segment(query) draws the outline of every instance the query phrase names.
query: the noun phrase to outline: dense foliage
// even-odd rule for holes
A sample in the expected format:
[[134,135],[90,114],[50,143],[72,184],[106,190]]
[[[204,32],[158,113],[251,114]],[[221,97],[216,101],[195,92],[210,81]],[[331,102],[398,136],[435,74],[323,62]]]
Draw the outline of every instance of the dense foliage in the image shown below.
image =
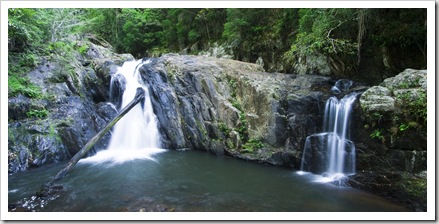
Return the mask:
[[[9,9],[8,30],[9,52],[34,53],[43,45],[64,40],[68,37],[80,38],[92,36],[109,42],[117,52],[132,53],[135,57],[156,56],[169,52],[180,52],[192,54],[199,54],[212,48],[220,46],[235,59],[254,63],[259,59],[267,71],[295,72],[294,65],[300,62],[306,61],[306,56],[312,54],[324,55],[334,76],[360,79],[367,72],[381,74],[368,76],[376,80],[365,80],[371,82],[376,82],[407,67],[418,68],[426,68],[426,9],[283,9],[195,8],[137,9],[127,8],[121,9],[115,8],[93,9]],[[369,70],[373,66],[376,71]]]

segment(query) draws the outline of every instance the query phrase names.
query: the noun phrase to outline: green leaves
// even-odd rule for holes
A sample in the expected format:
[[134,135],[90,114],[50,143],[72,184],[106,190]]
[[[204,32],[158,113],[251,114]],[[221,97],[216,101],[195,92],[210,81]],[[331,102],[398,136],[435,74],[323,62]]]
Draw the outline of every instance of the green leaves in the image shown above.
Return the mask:
[[[356,69],[362,69],[359,63],[378,56],[381,46],[385,46],[393,54],[398,54],[399,50],[406,49],[406,54],[414,51],[421,52],[426,64],[426,9],[381,9],[305,8],[301,9],[281,8],[270,9],[262,8],[146,8],[99,8],[81,9],[69,8],[63,9],[47,8],[45,9],[8,9],[8,42],[10,51],[21,52],[28,50],[36,52],[44,48],[50,42],[59,42],[71,37],[80,38],[91,36],[108,41],[118,53],[130,53],[137,57],[158,56],[163,53],[184,51],[190,54],[196,54],[218,44],[236,59],[248,62],[255,62],[260,56],[263,60],[265,69],[286,72],[296,72],[294,65],[311,53],[326,56],[333,74],[347,77],[356,75]],[[83,47],[78,50],[83,53],[87,50]]]
[[29,72],[33,68],[39,63],[39,57],[31,52],[26,52],[22,53],[10,53],[8,56],[10,62],[8,66],[8,97],[12,97],[21,94],[31,98],[42,98],[42,93],[41,89],[37,86],[31,83],[27,77],[25,77],[25,73]]
[[42,97],[42,93],[40,88],[39,87],[35,85],[30,83],[28,79],[20,77],[14,76],[9,76],[8,79],[8,97],[16,96],[20,93],[31,98],[40,98]]
[[422,91],[421,91],[416,94],[408,92],[399,96],[402,101],[403,99],[402,110],[403,108],[402,113],[410,118],[414,121],[415,121],[426,124],[427,120],[427,96],[426,92]]
[[381,130],[377,129],[375,129],[370,135],[371,138],[380,140],[380,141],[384,143],[385,139]]
[[409,128],[411,127],[407,124],[402,124],[399,126],[399,130],[402,131],[404,131],[408,129]]
[[356,53],[356,44],[347,38],[351,35],[352,29],[347,29],[355,27],[356,23],[354,20],[355,11],[346,9],[342,10],[326,9],[300,9],[299,12],[300,17],[299,24],[299,29],[300,33],[297,35],[296,40],[291,47],[291,53],[298,55],[304,55],[317,52],[327,55],[334,54],[347,54],[351,55]]
[[49,115],[49,111],[45,110],[47,109],[43,109],[41,110],[31,110],[27,112],[26,111],[26,115],[30,118],[32,117],[41,118],[47,117]]
[[161,23],[162,15],[159,10],[153,9],[136,9],[124,8],[118,16],[118,19],[122,20],[123,23],[121,31],[121,41],[118,45],[120,50],[125,52],[129,52],[135,55],[144,56],[146,51],[151,49],[160,45],[163,29],[163,27]]
[[29,45],[41,42],[44,38],[44,23],[41,22],[39,14],[37,9],[18,8],[12,8],[8,10],[8,43],[10,47],[10,51],[14,51],[21,52],[25,50]]
[[251,139],[242,146],[242,152],[253,153],[255,149],[256,150],[264,147],[264,145],[260,139]]

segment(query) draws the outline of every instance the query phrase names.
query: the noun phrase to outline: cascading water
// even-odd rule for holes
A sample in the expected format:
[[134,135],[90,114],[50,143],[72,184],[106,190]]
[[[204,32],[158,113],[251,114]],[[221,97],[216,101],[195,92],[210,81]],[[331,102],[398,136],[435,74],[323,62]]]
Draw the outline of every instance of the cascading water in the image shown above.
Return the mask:
[[[116,123],[113,129],[111,139],[107,150],[100,151],[94,156],[80,160],[80,162],[87,163],[100,163],[105,162],[120,163],[131,160],[138,159],[149,159],[153,160],[152,155],[166,150],[160,148],[160,143],[159,132],[157,126],[157,119],[153,111],[148,88],[140,83],[142,82],[138,68],[142,65],[150,62],[142,60],[137,61],[128,61],[124,63],[112,77],[110,88],[110,94],[113,102],[119,110],[123,108],[133,100],[135,96],[137,87],[143,88],[145,92],[145,97],[144,102],[139,103],[134,107]],[[123,93],[122,97],[118,97]]]
[[[306,172],[310,172],[323,175],[318,181],[328,182],[338,180],[348,175],[355,173],[355,145],[350,139],[349,128],[352,105],[356,99],[358,93],[352,92],[339,100],[334,96],[329,98],[326,103],[324,117],[323,132],[308,136],[306,140],[302,160],[301,169],[301,173]],[[349,89],[352,84],[350,80],[339,80],[333,88],[331,89],[333,93],[338,94]]]

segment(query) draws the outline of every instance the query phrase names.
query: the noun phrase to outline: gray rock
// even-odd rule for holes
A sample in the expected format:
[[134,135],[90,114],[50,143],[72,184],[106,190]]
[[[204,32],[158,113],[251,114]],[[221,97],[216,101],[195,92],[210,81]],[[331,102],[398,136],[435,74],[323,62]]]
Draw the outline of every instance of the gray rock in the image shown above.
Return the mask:
[[[92,66],[82,67],[80,62],[68,61],[75,68],[73,73],[66,73],[68,65],[59,63],[55,61],[45,61],[35,69],[27,74],[30,82],[40,87],[43,94],[42,98],[30,98],[20,95],[8,99],[8,115],[10,119],[8,129],[8,169],[10,173],[27,170],[27,169],[66,160],[70,158],[88,142],[115,114],[115,109],[106,103],[109,99],[109,88],[111,76],[118,70],[115,61],[131,58],[125,55],[117,55],[99,46],[93,46],[91,54],[87,56]],[[106,134],[89,153],[90,155],[107,146],[111,134]],[[47,112],[44,116],[37,117],[26,115],[30,110]],[[79,57],[78,60],[84,60]]]
[[427,70],[425,70],[405,69],[407,70],[405,70],[394,77],[388,78],[383,81],[380,85],[386,87],[390,89],[398,89],[417,88],[421,88],[425,90],[426,90],[426,88]]
[[293,66],[295,70],[298,74],[302,75],[315,74],[328,76],[332,74],[331,68],[329,64],[328,59],[324,55],[318,54],[308,54],[310,55],[303,56],[298,59]]
[[[426,123],[419,119],[417,114],[421,111],[420,105],[413,106],[413,103],[418,101],[425,97],[427,72],[424,70],[407,69],[396,76],[384,80],[379,86],[374,86],[368,89],[361,95],[360,100],[361,107],[357,108],[354,112],[352,127],[352,138],[357,147],[357,169],[362,171],[387,173],[394,172],[405,172],[411,174],[419,173],[427,169],[426,163],[427,153],[427,132]],[[371,137],[371,133],[378,131],[381,136],[381,140]],[[415,117],[412,113],[416,111]]]
[[[322,88],[329,92],[330,87],[329,78],[320,76],[298,76],[282,74],[268,74],[258,65],[230,60],[196,56],[164,55],[139,68],[143,81],[147,84],[152,97],[151,101],[159,122],[159,127],[164,147],[177,149],[182,148],[192,148],[219,154],[227,153],[236,157],[285,166],[291,166],[292,155],[296,156],[292,148],[298,151],[303,148],[304,138],[316,129],[307,126],[315,126],[314,118],[321,116],[319,108],[324,102],[325,98],[323,93],[313,89]],[[250,139],[259,139],[266,146],[264,150],[253,150],[254,154],[240,154],[240,147]],[[288,124],[289,117],[302,117],[301,122]],[[282,149],[287,141],[291,142],[286,152],[282,154]],[[276,155],[286,156],[271,156],[275,152],[280,152]],[[300,88],[290,88],[295,85]]]
[[359,101],[362,109],[367,112],[390,112],[395,110],[395,100],[392,96],[391,98],[391,94],[390,90],[385,87],[379,86],[374,86],[365,91],[361,96]]
[[17,97],[13,97],[8,99],[8,119],[17,120],[19,120],[27,118],[27,117],[26,113],[30,110],[31,104],[31,99],[21,94],[20,93]]

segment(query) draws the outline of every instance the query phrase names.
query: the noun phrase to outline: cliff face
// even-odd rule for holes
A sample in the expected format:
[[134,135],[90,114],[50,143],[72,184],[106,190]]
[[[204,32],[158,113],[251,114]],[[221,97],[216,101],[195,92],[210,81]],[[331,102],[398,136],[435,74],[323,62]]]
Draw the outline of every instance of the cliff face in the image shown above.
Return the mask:
[[319,76],[298,76],[286,74],[265,73],[259,65],[224,59],[196,56],[187,56],[165,55],[139,68],[145,83],[149,86],[154,108],[160,124],[164,147],[179,149],[190,148],[208,151],[215,154],[226,154],[248,160],[252,160],[280,165],[300,167],[300,152],[307,135],[314,132],[320,121],[320,109],[325,100],[325,92],[320,90],[329,90],[331,85],[331,78]]

